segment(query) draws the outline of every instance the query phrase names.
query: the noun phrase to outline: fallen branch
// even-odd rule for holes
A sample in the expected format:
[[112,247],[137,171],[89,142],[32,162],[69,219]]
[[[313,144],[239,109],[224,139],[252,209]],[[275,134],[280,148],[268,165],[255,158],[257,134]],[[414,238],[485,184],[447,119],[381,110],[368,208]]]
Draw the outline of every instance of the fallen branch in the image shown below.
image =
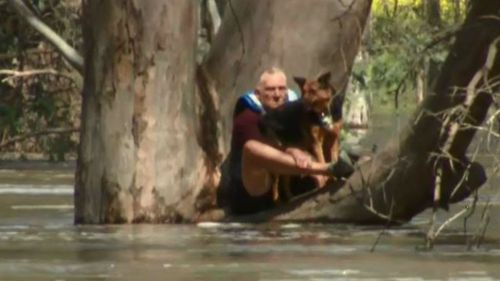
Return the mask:
[[10,4],[19,15],[23,18],[36,30],[57,49],[70,64],[81,74],[83,73],[84,65],[84,61],[81,55],[62,38],[41,20],[26,6],[22,0],[9,0]]
[[56,134],[72,133],[81,131],[80,130],[80,128],[50,128],[45,130],[29,133],[11,138],[1,143],[0,144],[0,149],[7,146],[19,141],[22,141],[29,138],[43,135]]

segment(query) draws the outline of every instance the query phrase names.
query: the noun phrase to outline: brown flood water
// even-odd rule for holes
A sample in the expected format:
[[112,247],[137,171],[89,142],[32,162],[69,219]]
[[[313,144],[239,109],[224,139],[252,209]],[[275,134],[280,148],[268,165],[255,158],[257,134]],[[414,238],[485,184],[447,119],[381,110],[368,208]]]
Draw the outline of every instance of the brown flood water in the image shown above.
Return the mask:
[[[404,226],[387,229],[346,225],[300,224],[263,224],[259,225],[231,224],[171,225],[73,226],[73,167],[49,166],[40,169],[0,169],[0,281],[27,280],[280,280],[500,280],[500,205],[498,176],[491,178],[481,191],[476,210],[464,226],[463,216],[444,229],[432,251],[422,250],[431,212],[423,213]],[[455,205],[449,212],[439,211],[438,226],[472,202],[467,200]],[[475,241],[475,233],[480,233],[483,213],[489,218],[488,226],[479,246],[467,247]],[[369,133],[370,145],[374,143],[382,144],[388,134],[375,128]],[[494,165],[494,154],[482,152],[480,159],[491,171]],[[370,251],[378,239],[374,253]]]

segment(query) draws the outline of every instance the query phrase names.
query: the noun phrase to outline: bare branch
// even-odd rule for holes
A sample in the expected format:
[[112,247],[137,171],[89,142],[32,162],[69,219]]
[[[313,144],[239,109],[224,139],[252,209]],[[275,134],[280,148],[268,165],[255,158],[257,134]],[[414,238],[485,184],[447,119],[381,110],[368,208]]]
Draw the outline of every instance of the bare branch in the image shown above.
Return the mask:
[[43,22],[26,6],[22,0],[9,0],[10,5],[14,8],[17,13],[23,18],[36,30],[57,49],[70,64],[81,74],[83,73],[84,63],[82,56],[62,38],[48,26]]
[[66,74],[57,71],[53,69],[37,69],[21,71],[12,70],[4,69],[0,69],[0,75],[5,75],[9,76],[1,80],[1,82],[5,82],[16,78],[32,76],[37,75],[44,75],[46,74],[60,76],[68,79],[72,81],[76,84],[76,83],[72,77]]
[[442,230],[448,225],[463,215],[468,211],[469,207],[470,206],[465,206],[462,210],[458,212],[451,217],[449,218],[443,223],[441,225],[436,231],[434,235],[434,237],[438,237]]
[[24,140],[29,138],[38,136],[43,135],[54,134],[58,134],[71,133],[78,132],[81,130],[78,128],[50,128],[45,130],[29,133],[23,135],[17,136],[0,143],[0,148],[2,148],[12,144],[16,142]]

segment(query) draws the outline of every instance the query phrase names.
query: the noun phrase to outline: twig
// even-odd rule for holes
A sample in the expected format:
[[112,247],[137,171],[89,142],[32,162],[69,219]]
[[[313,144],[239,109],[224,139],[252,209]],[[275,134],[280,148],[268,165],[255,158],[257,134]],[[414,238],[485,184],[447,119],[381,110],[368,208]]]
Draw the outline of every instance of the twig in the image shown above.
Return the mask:
[[24,140],[29,138],[43,135],[54,134],[59,134],[70,133],[79,132],[81,128],[50,128],[45,130],[29,133],[11,138],[1,143],[0,144],[0,148],[2,148],[12,144],[16,142]]
[[434,235],[435,237],[439,236],[439,235],[444,228],[449,224],[458,218],[466,213],[469,207],[470,206],[467,206],[459,212],[454,215],[446,220],[436,231]]
[[[490,202],[487,202],[487,203],[483,210],[481,217],[481,224],[476,233],[474,236],[475,238],[475,245],[474,245],[476,249],[479,248],[484,238],[490,219],[489,213],[490,207]],[[469,245],[469,250],[470,248],[470,243]]]
[[21,71],[2,69],[0,69],[0,75],[7,75],[9,76],[1,80],[1,82],[5,82],[9,80],[11,80],[15,78],[31,76],[38,75],[43,75],[47,74],[59,76],[66,78],[72,81],[76,84],[76,83],[72,77],[66,74],[57,71],[53,69],[37,69]]
[[[467,235],[467,223],[470,218],[474,215],[477,206],[478,198],[478,194],[477,190],[474,194],[473,200],[471,204],[470,203],[469,213],[466,214],[464,218],[463,226],[463,230],[464,236]],[[468,244],[470,243],[468,242],[467,242]]]
[[384,227],[380,232],[370,250],[370,252],[374,252],[376,247],[378,244],[383,234],[385,234],[385,233],[390,226],[392,220],[393,210],[395,205],[394,203],[394,199],[392,199],[391,202],[391,206],[389,215],[389,219]]
[[426,235],[426,248],[429,250],[433,248],[433,245],[435,240],[437,236],[435,232],[434,233],[435,223],[437,219],[437,213],[439,205],[441,188],[442,174],[443,170],[442,163],[437,169],[436,173],[433,200],[433,209],[431,219],[429,223],[429,227],[428,231]]

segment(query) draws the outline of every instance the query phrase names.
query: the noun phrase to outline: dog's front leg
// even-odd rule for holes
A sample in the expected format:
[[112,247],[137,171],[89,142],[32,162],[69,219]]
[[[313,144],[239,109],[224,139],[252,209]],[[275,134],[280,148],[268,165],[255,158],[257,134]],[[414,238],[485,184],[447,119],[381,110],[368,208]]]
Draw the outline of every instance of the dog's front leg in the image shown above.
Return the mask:
[[326,163],[323,151],[323,145],[324,135],[321,128],[316,126],[312,128],[311,127],[312,144],[312,148],[314,156],[317,161],[321,163]]
[[331,161],[335,162],[338,161],[340,152],[340,132],[342,128],[342,123],[343,122],[339,121],[333,124],[333,128],[331,133],[332,135],[332,142],[330,150]]

